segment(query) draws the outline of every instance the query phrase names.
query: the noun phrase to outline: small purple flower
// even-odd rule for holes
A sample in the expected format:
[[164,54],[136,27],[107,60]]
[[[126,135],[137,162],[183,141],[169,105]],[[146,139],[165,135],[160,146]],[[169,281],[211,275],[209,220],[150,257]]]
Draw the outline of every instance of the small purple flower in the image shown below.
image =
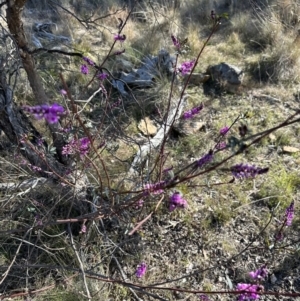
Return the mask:
[[138,200],[135,204],[135,208],[136,210],[142,208],[144,204],[144,200],[142,198]]
[[268,273],[268,271],[266,267],[266,265],[261,266],[258,270],[249,272],[249,276],[253,279],[256,280],[260,280],[267,277]]
[[204,105],[202,104],[200,104],[200,105],[188,111],[187,111],[183,114],[183,118],[185,119],[189,119],[195,116],[196,115],[203,109]]
[[103,81],[104,80],[108,77],[108,74],[103,72],[104,73],[99,73],[97,76],[99,80]]
[[247,164],[238,164],[231,167],[231,171],[234,177],[237,178],[243,179],[244,178],[253,178],[258,175],[263,174],[268,172],[269,168],[263,168],[257,167],[253,165],[252,166]]
[[282,241],[284,237],[283,233],[281,232],[283,231],[280,231],[274,235],[275,240],[278,241]]
[[111,104],[110,108],[111,106],[111,109],[118,107],[122,104],[122,100],[120,99],[116,102],[115,102],[112,104]]
[[175,210],[176,208],[180,208],[183,209],[187,207],[187,202],[186,200],[182,198],[181,194],[179,192],[175,192],[170,198],[169,203],[169,211],[171,212]]
[[290,205],[286,210],[285,217],[286,222],[285,222],[287,226],[291,226],[294,215],[294,201],[292,201]]
[[260,297],[261,296],[257,293],[260,292],[262,289],[262,287],[258,285],[253,284],[249,284],[239,283],[236,288],[237,288],[238,291],[243,291],[239,297],[238,301],[243,301],[258,300]]
[[84,224],[82,224],[80,232],[80,234],[86,233],[87,229],[86,225]]
[[88,153],[90,145],[90,141],[89,138],[85,137],[77,140],[73,139],[68,143],[68,144],[63,147],[62,152],[63,155],[68,155],[77,153],[82,157],[86,155]]
[[64,114],[64,108],[58,104],[54,103],[53,105],[44,105],[29,107],[31,106],[24,106],[23,109],[28,112],[34,114],[35,118],[40,119],[45,118],[46,121],[51,124],[56,123],[57,123],[60,117],[60,116]]
[[174,46],[178,49],[180,49],[180,43],[178,39],[174,37],[176,36],[172,35],[171,34],[171,38]]
[[126,36],[123,34],[124,35],[116,34],[114,36],[114,40],[116,41],[120,41],[122,43],[126,40]]
[[207,295],[203,294],[199,295],[199,297],[200,301],[210,301],[210,300]]
[[178,72],[182,73],[181,74],[181,75],[185,75],[190,73],[195,63],[195,60],[190,61],[184,62],[183,62],[179,68],[178,67]]
[[155,194],[159,194],[163,193],[166,183],[165,181],[161,181],[153,184],[145,184],[144,187],[144,195],[149,195],[151,193]]
[[142,262],[144,263],[142,263],[138,266],[136,271],[135,273],[136,277],[140,278],[144,276],[147,270],[147,266],[146,263]]
[[84,65],[81,65],[81,73],[85,75],[87,75],[89,72],[89,70],[86,64],[82,64]]
[[86,57],[83,57],[83,59],[87,64],[91,66],[95,66],[95,62],[94,62],[90,59]]
[[229,130],[229,128],[230,127],[226,126],[220,129],[220,135],[225,136]]
[[60,92],[62,95],[67,95],[67,91],[63,89],[61,89]]
[[201,168],[205,165],[211,161],[212,161],[213,157],[213,152],[211,149],[208,153],[201,158],[195,162],[195,164],[197,168]]
[[216,149],[221,150],[225,149],[227,146],[226,142],[220,142],[216,145]]

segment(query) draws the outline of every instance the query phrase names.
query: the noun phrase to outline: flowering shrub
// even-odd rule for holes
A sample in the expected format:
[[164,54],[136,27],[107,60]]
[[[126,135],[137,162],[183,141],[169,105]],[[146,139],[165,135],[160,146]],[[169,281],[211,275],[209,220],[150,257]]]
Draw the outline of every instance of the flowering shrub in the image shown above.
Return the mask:
[[[55,90],[65,107],[55,103],[51,105],[24,106],[23,110],[56,126],[38,130],[26,119],[22,119],[23,125],[14,128],[11,132],[16,135],[14,151],[19,152],[26,158],[20,169],[30,170],[39,176],[29,189],[13,194],[8,200],[19,197],[15,203],[23,205],[21,209],[7,209],[8,201],[2,201],[5,219],[11,212],[10,224],[5,220],[4,229],[8,242],[15,239],[19,245],[13,245],[14,255],[4,253],[3,262],[13,257],[5,272],[0,270],[4,280],[15,267],[23,270],[16,274],[19,280],[24,270],[25,280],[22,284],[22,297],[32,292],[27,285],[40,269],[45,275],[57,269],[63,269],[64,285],[70,277],[81,277],[87,301],[97,294],[87,278],[126,288],[133,294],[148,294],[150,298],[164,300],[156,291],[189,292],[201,300],[214,300],[214,295],[228,295],[242,301],[259,299],[261,295],[274,294],[265,290],[263,284],[276,267],[276,255],[287,238],[287,232],[291,231],[295,213],[295,202],[290,203],[275,227],[273,221],[281,208],[272,210],[267,226],[261,225],[264,221],[259,220],[247,229],[250,235],[244,234],[235,224],[231,232],[235,238],[228,242],[211,237],[210,226],[216,232],[222,232],[230,218],[236,217],[240,207],[253,206],[258,188],[254,187],[245,198],[241,197],[248,187],[243,183],[258,178],[259,184],[268,178],[271,164],[263,162],[264,167],[258,167],[250,162],[258,159],[246,152],[278,129],[296,123],[298,111],[277,126],[255,133],[244,114],[240,114],[229,126],[213,127],[219,108],[210,113],[210,103],[197,96],[193,107],[187,111],[183,110],[189,91],[188,82],[180,77],[193,73],[205,48],[216,31],[223,17],[211,10],[212,31],[195,59],[181,58],[187,42],[171,35],[175,57],[171,61],[172,79],[169,75],[168,101],[152,103],[152,90],[128,84],[109,68],[115,64],[115,55],[122,55],[126,49],[115,50],[113,45],[125,44],[126,35],[122,33],[127,21],[119,20],[118,33],[113,36],[109,33],[111,47],[104,58],[99,58],[100,64],[79,52],[70,54],[83,61],[76,65],[76,75],[84,74],[85,84],[81,87],[74,87],[62,72],[59,85]],[[237,283],[236,270],[244,253],[250,252],[260,253],[257,262],[259,269],[249,272],[249,283]],[[187,138],[177,137],[172,131],[178,121],[191,123],[197,120],[190,120],[200,113],[204,120],[208,115],[206,127]],[[136,134],[135,117],[144,118],[149,112],[158,125],[157,135],[144,137]],[[149,271],[146,262],[141,262],[135,270],[137,255],[143,252],[149,256],[148,248],[165,247],[165,254],[155,253],[157,261],[163,262]],[[224,264],[225,277],[215,274],[219,286],[223,285],[224,290],[214,290],[214,284],[204,282],[197,275],[206,275]],[[46,188],[54,194],[47,196],[32,193],[39,181],[44,181]],[[146,273],[149,284],[141,285],[134,282],[143,277]],[[185,245],[195,240],[196,251],[191,250]],[[180,278],[172,274],[181,263]],[[241,185],[240,196],[236,192],[234,185]],[[228,124],[231,113],[220,124]],[[124,84],[124,94],[120,93],[119,84]],[[8,112],[12,107],[6,106],[0,112]],[[271,263],[261,259],[266,253]],[[240,158],[247,163],[235,164]],[[58,51],[59,55],[68,55],[63,51]],[[245,213],[241,223],[248,219]],[[155,74],[153,86],[158,82]],[[197,258],[200,249],[204,254]],[[185,144],[194,146],[190,150]],[[235,254],[226,259],[229,253]],[[34,295],[39,290],[32,290]],[[131,56],[132,48],[127,54]],[[39,132],[46,134],[44,138]]]

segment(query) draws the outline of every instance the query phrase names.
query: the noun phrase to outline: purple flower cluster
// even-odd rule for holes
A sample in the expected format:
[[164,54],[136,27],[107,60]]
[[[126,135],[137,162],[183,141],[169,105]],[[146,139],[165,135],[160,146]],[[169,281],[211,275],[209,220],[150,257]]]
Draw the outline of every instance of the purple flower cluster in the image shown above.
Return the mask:
[[86,57],[83,57],[83,59],[87,64],[91,66],[95,66],[95,62],[94,62],[90,59]]
[[89,72],[88,66],[86,64],[82,64],[84,65],[81,65],[81,73],[85,75],[87,75]]
[[286,210],[285,217],[286,222],[285,222],[287,226],[291,226],[294,215],[294,201],[292,201],[290,205]]
[[83,223],[81,227],[81,229],[79,233],[81,234],[86,233],[87,229],[86,225]]
[[185,75],[190,73],[195,63],[195,60],[190,61],[184,62],[183,62],[179,68],[178,67],[178,72],[182,73],[181,74],[181,75]]
[[226,126],[220,129],[220,135],[225,136],[229,130],[229,128],[230,127]]
[[213,152],[211,149],[208,153],[201,158],[195,162],[195,164],[197,168],[201,168],[208,163],[213,159]]
[[203,109],[204,105],[202,104],[200,104],[200,105],[188,111],[187,111],[183,114],[183,118],[185,119],[189,119],[195,116],[196,115]]
[[223,142],[219,142],[216,146],[216,149],[221,150],[225,149],[227,146],[226,142],[222,141]]
[[203,294],[201,295],[199,295],[199,297],[200,301],[210,301],[210,300],[207,295]]
[[89,138],[85,137],[77,140],[73,139],[72,139],[69,144],[68,144],[63,147],[62,154],[64,155],[68,155],[72,154],[79,153],[81,157],[85,156],[88,153],[90,145],[90,141]]
[[114,40],[116,41],[120,41],[121,43],[125,41],[126,40],[126,36],[123,34],[124,35],[116,34],[114,36]]
[[113,109],[120,106],[122,104],[122,100],[120,98],[118,101],[113,103],[113,104],[110,105],[110,108]]
[[171,38],[174,46],[178,49],[180,49],[180,45],[181,47],[179,40],[177,38],[176,39],[174,35],[171,35]]
[[175,192],[170,198],[169,203],[169,211],[171,212],[175,210],[177,208],[183,209],[187,207],[187,202],[186,200],[182,198],[181,194],[179,192]]
[[147,266],[146,263],[142,262],[144,263],[142,263],[138,266],[136,271],[135,273],[136,277],[140,278],[144,276],[147,270]]
[[243,179],[244,178],[253,178],[258,175],[263,174],[268,172],[269,168],[260,168],[253,165],[253,166],[246,164],[241,164],[238,164],[231,167],[231,171],[234,177],[237,178]]
[[57,123],[60,118],[60,117],[64,112],[64,108],[58,104],[54,103],[53,105],[49,105],[31,106],[33,107],[28,106],[24,106],[23,109],[28,112],[32,114],[34,114],[35,118],[40,119],[45,118],[46,121],[51,124],[56,123]]
[[63,89],[61,89],[60,92],[62,95],[67,95],[67,91]]
[[144,200],[142,198],[138,200],[135,204],[135,208],[136,210],[142,208],[144,204]]
[[253,279],[256,280],[260,280],[267,277],[268,273],[268,271],[266,267],[266,265],[261,266],[258,270],[249,272],[249,276]]
[[108,74],[103,72],[101,73],[100,73],[97,75],[98,79],[102,81],[106,79],[108,76]]
[[238,299],[239,301],[243,301],[258,300],[260,296],[258,293],[259,292],[262,290],[262,287],[258,285],[252,284],[248,284],[241,283],[237,284],[237,290],[242,291],[243,291],[239,297]]
[[144,195],[149,195],[151,193],[155,194],[159,194],[163,193],[163,190],[166,184],[166,182],[165,181],[161,181],[153,184],[145,184],[144,187]]

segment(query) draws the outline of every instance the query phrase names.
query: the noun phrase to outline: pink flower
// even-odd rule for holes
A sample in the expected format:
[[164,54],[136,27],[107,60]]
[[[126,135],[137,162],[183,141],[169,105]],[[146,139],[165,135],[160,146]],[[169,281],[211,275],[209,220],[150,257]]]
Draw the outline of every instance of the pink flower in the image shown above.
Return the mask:
[[238,301],[243,301],[258,300],[260,296],[260,295],[256,293],[262,290],[262,287],[258,285],[253,284],[249,284],[239,283],[236,288],[240,291],[243,291],[239,297]]
[[140,278],[144,276],[147,270],[147,266],[146,263],[141,263],[137,268],[135,275],[136,273],[136,277]]
[[54,103],[53,105],[49,105],[31,106],[33,107],[28,106],[24,106],[23,109],[28,112],[34,114],[35,118],[40,119],[45,118],[46,121],[51,124],[56,123],[57,123],[60,118],[60,116],[64,114],[64,108],[58,104]]
[[108,77],[108,74],[103,72],[104,73],[99,73],[97,76],[99,80],[103,81],[104,80]]
[[268,271],[265,265],[262,266],[262,267],[255,271],[253,271],[249,272],[249,275],[252,279],[259,280],[267,277],[268,273]]
[[200,106],[195,107],[190,110],[185,112],[184,114],[183,112],[183,117],[184,119],[188,119],[192,118],[196,115],[203,109],[204,105],[202,104],[198,105]]
[[95,63],[90,59],[86,57],[83,57],[83,59],[86,63],[87,61],[87,64],[91,66],[95,66]]
[[183,62],[179,68],[178,69],[179,72],[183,75],[189,74],[191,71],[195,63],[195,60],[190,61],[184,62]]
[[68,144],[63,147],[62,154],[64,155],[68,155],[77,153],[82,157],[86,155],[88,153],[90,145],[90,141],[89,138],[85,137],[77,140],[73,139],[68,143]]
[[149,195],[151,193],[155,194],[159,194],[163,193],[166,183],[165,181],[161,181],[153,184],[145,184],[144,187],[144,195]]
[[226,126],[220,129],[220,135],[225,136],[229,130],[229,128],[230,127]]
[[176,36],[172,35],[171,34],[171,38],[174,46],[178,49],[180,49],[180,43],[178,39],[174,37]]
[[169,211],[171,212],[175,210],[176,208],[180,208],[183,209],[187,207],[187,202],[186,200],[182,198],[181,194],[179,192],[175,192],[170,198],[169,203]]
[[227,146],[226,142],[220,142],[216,145],[216,149],[221,150],[225,149]]
[[89,72],[89,70],[86,64],[82,64],[84,65],[81,65],[81,73],[85,75],[87,75]]
[[294,201],[292,201],[290,205],[286,210],[285,216],[286,218],[286,224],[287,226],[291,226],[294,215]]
[[126,40],[126,36],[123,34],[124,35],[116,34],[114,36],[114,40],[116,41],[120,41],[121,43],[125,41]]

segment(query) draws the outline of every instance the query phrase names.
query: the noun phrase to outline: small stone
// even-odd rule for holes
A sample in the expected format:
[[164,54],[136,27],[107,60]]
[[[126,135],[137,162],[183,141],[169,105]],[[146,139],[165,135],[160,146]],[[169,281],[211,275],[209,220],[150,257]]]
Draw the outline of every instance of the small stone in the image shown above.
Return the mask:
[[272,142],[276,141],[276,137],[272,132],[270,135],[269,133],[269,138]]
[[300,149],[295,147],[287,146],[283,146],[283,152],[290,153],[295,153],[300,151]]
[[157,132],[158,130],[154,123],[149,117],[146,117],[140,121],[138,125],[138,129],[146,136],[154,136]]
[[271,283],[274,284],[276,283],[277,279],[275,275],[273,273],[270,278]]
[[232,93],[238,93],[242,84],[244,74],[243,70],[239,68],[236,66],[228,64],[223,62],[217,65],[209,66],[206,73],[208,73],[211,77],[210,81],[216,85],[216,87],[217,87],[224,91]]

